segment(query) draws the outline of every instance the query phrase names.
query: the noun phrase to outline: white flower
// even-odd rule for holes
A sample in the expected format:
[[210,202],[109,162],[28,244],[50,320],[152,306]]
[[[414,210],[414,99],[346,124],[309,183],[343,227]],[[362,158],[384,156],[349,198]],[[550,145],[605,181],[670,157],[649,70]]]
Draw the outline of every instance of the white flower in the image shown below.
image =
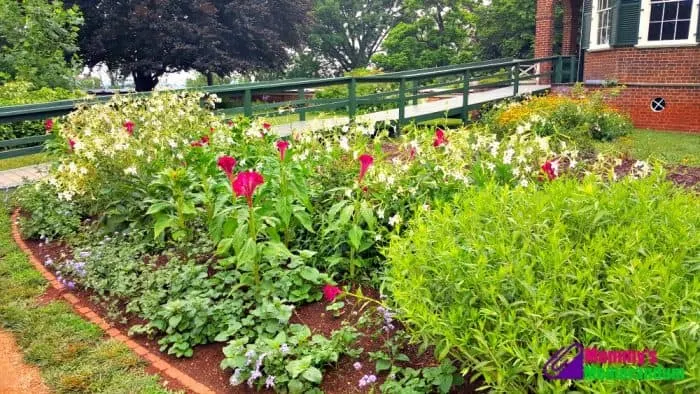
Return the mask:
[[571,159],[569,165],[569,166],[571,169],[575,168],[578,163],[575,159]]
[[168,139],[167,141],[168,145],[172,148],[177,148],[178,145],[177,142],[171,139]]
[[376,236],[375,234],[375,241],[380,241],[382,240],[382,236],[381,234],[377,234]]
[[132,166],[125,169],[124,168],[124,173],[127,175],[131,175],[136,176],[137,174],[137,169],[134,167]]
[[383,208],[378,208],[377,211],[377,217],[380,219],[384,219],[385,216],[385,212]]
[[343,151],[348,152],[350,149],[348,138],[346,136],[342,136],[339,140],[339,146]]
[[511,148],[509,148],[504,152],[503,163],[506,164],[511,164],[513,156],[514,156],[515,152],[515,150]]
[[526,179],[522,179],[519,184],[523,187],[527,187],[529,184],[528,180]]
[[143,149],[137,149],[135,153],[136,156],[138,157],[142,157],[144,154],[145,153]]
[[396,214],[390,218],[388,222],[390,226],[395,227],[401,223],[402,221],[401,217],[398,213]]

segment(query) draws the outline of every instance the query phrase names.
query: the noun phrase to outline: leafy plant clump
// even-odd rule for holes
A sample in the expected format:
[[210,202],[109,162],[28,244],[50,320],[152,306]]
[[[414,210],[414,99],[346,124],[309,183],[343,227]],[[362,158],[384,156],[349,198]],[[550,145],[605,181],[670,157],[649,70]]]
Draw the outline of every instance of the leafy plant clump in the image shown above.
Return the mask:
[[658,174],[645,180],[602,184],[588,177],[581,182],[572,179],[554,181],[541,188],[514,189],[489,185],[482,189],[469,189],[450,203],[418,216],[402,238],[394,238],[386,253],[389,265],[388,286],[401,317],[424,342],[436,344],[436,353],[442,358],[449,354],[463,362],[465,372],[477,372],[488,386],[499,392],[567,391],[564,384],[544,380],[541,370],[552,351],[578,341],[589,347],[614,350],[657,349],[662,366],[686,369],[686,380],[648,383],[634,381],[585,382],[586,389],[598,392],[643,392],[655,387],[668,391],[697,392],[700,388],[700,360],[698,356],[700,282],[698,278],[700,203],[696,196],[678,191]]
[[610,141],[627,134],[633,130],[633,126],[629,118],[608,106],[605,102],[607,92],[599,92],[588,94],[577,88],[571,97],[551,95],[531,98],[521,101],[497,105],[485,115],[484,120],[491,130],[501,136],[531,132],[541,136],[551,136],[558,140],[577,143],[581,148],[588,148],[593,140],[604,141]]

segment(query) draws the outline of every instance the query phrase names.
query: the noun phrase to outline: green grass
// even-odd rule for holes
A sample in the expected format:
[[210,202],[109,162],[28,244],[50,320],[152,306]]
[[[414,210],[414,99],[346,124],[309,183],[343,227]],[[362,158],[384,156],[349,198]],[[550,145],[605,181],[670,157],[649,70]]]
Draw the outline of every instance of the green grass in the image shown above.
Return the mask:
[[158,382],[157,377],[146,374],[142,362],[133,352],[120,342],[104,338],[104,334],[99,327],[84,320],[74,313],[66,302],[56,301],[40,306],[35,299],[46,290],[46,281],[30,264],[26,256],[16,245],[10,235],[10,219],[5,210],[0,210],[0,290],[0,326],[13,333],[24,353],[26,362],[39,366],[45,382],[57,393],[169,393]]
[[35,154],[5,159],[0,160],[0,171],[13,169],[32,165],[44,163],[49,161],[49,157],[47,153],[39,153]]
[[610,143],[600,143],[596,144],[597,149],[604,153],[621,153],[640,160],[658,159],[669,164],[680,164],[690,166],[700,166],[700,135],[696,134],[673,132],[645,130],[635,130],[632,134],[618,139]]

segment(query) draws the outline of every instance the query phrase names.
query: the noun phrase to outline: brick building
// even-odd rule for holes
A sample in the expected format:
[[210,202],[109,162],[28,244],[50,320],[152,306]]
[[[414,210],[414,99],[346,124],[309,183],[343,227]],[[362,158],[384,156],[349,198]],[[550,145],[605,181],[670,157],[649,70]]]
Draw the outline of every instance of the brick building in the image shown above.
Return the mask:
[[613,105],[630,114],[637,127],[668,130],[700,131],[700,0],[538,0],[537,9],[536,57],[547,57],[553,55],[554,28],[557,2],[562,5],[564,15],[561,48],[562,55],[577,55],[580,62],[579,77],[589,88],[596,88],[608,83],[616,83],[627,86],[619,97],[612,100]]

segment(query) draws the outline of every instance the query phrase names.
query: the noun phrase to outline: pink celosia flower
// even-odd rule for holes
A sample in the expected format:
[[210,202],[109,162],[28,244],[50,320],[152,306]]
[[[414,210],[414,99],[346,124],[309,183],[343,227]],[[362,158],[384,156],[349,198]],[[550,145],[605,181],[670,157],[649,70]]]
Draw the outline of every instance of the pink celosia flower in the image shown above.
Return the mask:
[[290,145],[288,141],[281,140],[276,143],[276,145],[278,150],[279,150],[280,154],[280,158],[283,162],[284,161],[286,152]]
[[239,197],[245,196],[248,204],[252,208],[252,197],[257,187],[264,183],[264,179],[262,175],[254,171],[246,171],[238,174],[232,184],[235,194]]
[[202,136],[199,140],[191,143],[192,148],[193,147],[203,147],[203,146],[208,144],[210,139],[209,140],[209,136]]
[[542,170],[547,176],[550,181],[555,180],[558,176],[558,161],[548,161],[543,164],[541,168]]
[[46,132],[48,133],[52,131],[54,124],[54,123],[53,119],[50,118],[45,120],[44,124]]
[[230,156],[223,156],[218,159],[217,164],[226,174],[229,179],[229,181],[233,183],[233,169],[236,164],[236,159]]
[[269,131],[271,128],[271,124],[270,124],[266,122],[264,123],[263,124],[263,128],[267,131]]
[[373,164],[374,160],[372,156],[367,154],[364,154],[359,157],[359,159],[361,166],[359,176],[359,180],[361,183],[368,170],[371,165]]
[[342,290],[338,287],[327,284],[323,286],[323,294],[324,298],[327,302],[331,302],[335,300],[336,297],[342,293]]
[[415,147],[411,147],[409,160],[414,160],[417,152]]
[[438,147],[446,144],[449,142],[445,136],[445,132],[442,129],[438,128],[435,133],[435,138],[433,144],[434,147]]
[[134,129],[135,124],[132,121],[128,120],[130,121],[126,121],[123,125],[126,130],[126,131],[130,136],[133,135]]
[[74,150],[76,142],[72,139],[69,139],[68,142],[71,152],[72,151]]

